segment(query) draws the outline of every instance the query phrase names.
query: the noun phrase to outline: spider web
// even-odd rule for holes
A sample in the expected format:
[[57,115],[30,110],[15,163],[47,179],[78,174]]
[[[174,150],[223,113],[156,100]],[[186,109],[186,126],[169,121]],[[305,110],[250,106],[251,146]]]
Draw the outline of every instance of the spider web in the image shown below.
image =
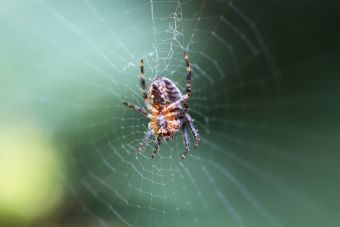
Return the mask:
[[[281,74],[268,46],[254,20],[248,15],[251,9],[241,2],[227,1],[171,1],[123,1],[103,2],[88,0],[73,2],[35,0],[27,6],[50,22],[50,28],[36,17],[31,25],[20,18],[13,22],[25,24],[25,29],[58,52],[54,56],[66,58],[60,64],[49,64],[48,74],[43,59],[38,70],[48,75],[48,83],[63,87],[63,92],[38,89],[25,98],[50,106],[48,121],[52,119],[56,134],[68,138],[72,155],[68,155],[69,165],[74,173],[68,186],[71,198],[78,201],[80,209],[74,212],[76,217],[89,219],[95,226],[282,226],[293,223],[283,217],[291,214],[291,207],[280,207],[287,199],[295,206],[294,210],[306,215],[315,214],[315,220],[324,220],[320,223],[332,223],[334,217],[310,197],[294,186],[280,171],[289,161],[302,162],[306,157],[302,155],[283,152],[284,146],[276,148],[271,140],[278,141],[275,136],[292,131],[276,123],[282,117],[278,112],[293,101],[290,97],[280,97]],[[191,149],[185,161],[179,161],[184,148],[181,133],[171,141],[163,143],[155,160],[150,160],[153,143],[149,143],[144,152],[136,156],[135,152],[147,129],[147,119],[120,104],[125,101],[144,106],[139,86],[139,59],[145,59],[145,76],[148,82],[157,75],[163,75],[174,81],[181,91],[185,91],[185,65],[183,59],[183,51],[188,51],[192,68],[192,92],[189,111],[202,138],[199,149]]]

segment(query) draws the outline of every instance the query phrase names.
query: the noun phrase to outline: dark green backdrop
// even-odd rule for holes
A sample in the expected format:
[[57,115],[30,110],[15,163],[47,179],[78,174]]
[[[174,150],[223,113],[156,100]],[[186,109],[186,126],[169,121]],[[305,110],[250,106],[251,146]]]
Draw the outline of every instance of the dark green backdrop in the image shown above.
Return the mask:
[[[4,100],[1,105],[4,109],[25,114],[27,109],[47,128],[47,133],[65,147],[63,155],[66,168],[59,173],[65,181],[65,197],[56,213],[45,222],[76,226],[307,226],[339,226],[339,198],[339,104],[339,5],[334,2],[322,3],[318,1],[163,1],[128,1],[124,0],[102,1],[38,1],[8,1],[3,3],[0,10],[1,46],[0,60],[7,84],[0,83]],[[136,156],[134,150],[144,135],[147,125],[146,119],[122,106],[122,100],[143,105],[138,78],[138,62],[142,57],[145,61],[146,79],[150,79],[158,75],[166,76],[177,83],[183,92],[185,86],[183,50],[188,50],[193,69],[192,94],[189,110],[202,137],[200,148],[191,151],[186,160],[181,162],[179,158],[183,150],[181,134],[172,141],[162,144],[160,153],[155,160],[150,160],[151,142],[143,154]]]

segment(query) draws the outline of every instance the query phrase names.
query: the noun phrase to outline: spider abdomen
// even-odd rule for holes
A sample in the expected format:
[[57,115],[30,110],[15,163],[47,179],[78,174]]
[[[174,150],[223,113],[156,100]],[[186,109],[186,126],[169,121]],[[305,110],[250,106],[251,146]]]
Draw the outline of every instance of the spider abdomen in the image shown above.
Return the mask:
[[161,105],[165,106],[177,101],[178,100],[182,98],[182,95],[180,91],[177,87],[172,81],[167,78],[163,77],[156,77],[151,83],[148,92],[149,101],[152,106],[157,105],[157,106]]
[[[182,126],[184,117],[184,112],[182,111],[184,108],[182,104],[176,102],[180,101],[183,97],[180,91],[174,83],[170,80],[166,78],[162,77],[158,77],[151,82],[150,87],[148,91],[149,103],[151,107],[149,128],[152,130],[153,134],[159,137],[166,139],[170,139],[179,131]],[[177,105],[170,105],[175,104]]]

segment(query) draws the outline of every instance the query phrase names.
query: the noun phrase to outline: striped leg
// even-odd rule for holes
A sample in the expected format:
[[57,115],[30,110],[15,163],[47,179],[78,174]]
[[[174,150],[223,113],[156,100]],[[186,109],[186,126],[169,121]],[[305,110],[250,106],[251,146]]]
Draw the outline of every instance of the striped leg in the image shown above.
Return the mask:
[[139,113],[140,113],[145,116],[147,117],[148,114],[146,110],[143,108],[127,102],[123,102],[123,104]]
[[150,138],[152,135],[152,134],[151,130],[148,130],[145,135],[145,138],[144,136],[143,142],[141,142],[137,151],[138,152],[136,153],[141,152],[145,149],[145,147],[150,139]]
[[161,141],[160,137],[159,139],[158,137],[155,142],[154,149],[153,154],[152,152],[151,158],[154,159],[156,154],[158,153]]
[[141,87],[143,98],[145,103],[147,104],[147,97],[148,99],[147,95],[146,88],[146,83],[144,77],[144,63],[143,58],[140,62],[140,81]]
[[167,109],[170,110],[171,110],[178,107],[183,104],[187,103],[189,98],[188,97],[187,93],[186,95],[183,96],[183,97],[167,106]]
[[[191,69],[189,61],[189,57],[187,53],[185,51],[184,53],[184,57],[186,65],[186,92],[188,96],[188,98],[190,98],[191,92]],[[186,110],[187,110],[189,106],[189,102],[188,102],[184,104],[186,105],[185,106]]]
[[189,151],[190,142],[189,137],[188,129],[186,124],[184,125],[183,126],[183,136],[184,144],[185,148],[183,154],[182,153],[181,158],[182,160],[186,158],[186,156]]
[[195,147],[197,147],[198,146],[200,141],[200,137],[198,133],[198,130],[194,127],[193,120],[189,114],[186,114],[186,118],[189,124],[189,126],[194,137],[195,141]]

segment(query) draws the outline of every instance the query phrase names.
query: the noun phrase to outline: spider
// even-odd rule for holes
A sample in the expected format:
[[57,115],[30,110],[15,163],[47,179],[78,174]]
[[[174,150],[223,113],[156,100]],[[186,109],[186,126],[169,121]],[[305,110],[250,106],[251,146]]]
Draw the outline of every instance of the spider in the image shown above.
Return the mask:
[[189,128],[192,133],[195,141],[195,147],[197,147],[200,141],[200,138],[198,132],[194,126],[192,117],[188,114],[189,100],[191,93],[191,71],[188,54],[184,51],[184,58],[186,65],[186,93],[184,96],[174,83],[169,79],[165,77],[157,77],[153,79],[147,91],[146,90],[146,83],[144,77],[144,65],[143,58],[140,62],[140,81],[143,98],[147,109],[135,105],[124,101],[123,104],[146,117],[150,119],[148,126],[148,129],[143,140],[140,144],[137,152],[143,151],[148,142],[153,135],[155,137],[154,148],[151,158],[154,159],[155,155],[159,152],[160,145],[163,140],[168,141],[173,138],[175,134],[182,130],[183,134],[184,147],[184,151],[180,158],[183,160],[189,151],[189,147],[190,143],[189,138]]

